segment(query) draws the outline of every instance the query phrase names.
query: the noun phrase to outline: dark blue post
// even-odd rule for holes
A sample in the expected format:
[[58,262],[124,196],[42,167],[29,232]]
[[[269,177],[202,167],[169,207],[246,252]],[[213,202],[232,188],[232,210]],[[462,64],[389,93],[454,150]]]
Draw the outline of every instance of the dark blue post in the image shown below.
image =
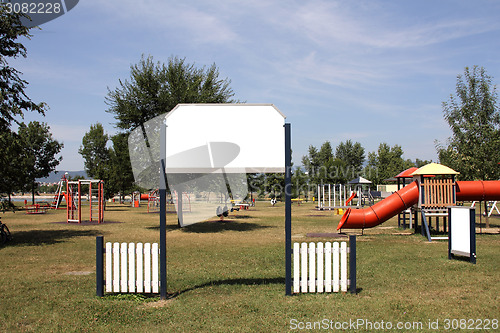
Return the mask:
[[166,168],[165,164],[166,156],[166,124],[161,124],[160,143],[160,158],[161,163],[159,173],[159,183],[160,205],[160,279],[160,298],[164,301],[167,297],[167,257],[166,250],[167,252],[166,243],[166,188],[167,190],[166,181]]
[[[470,262],[474,264],[476,264],[476,239],[475,228],[476,230],[475,221],[475,217],[476,219],[475,213],[475,209],[473,208],[471,209],[470,210]],[[486,205],[486,200],[485,203]]]
[[96,295],[100,297],[103,297],[104,293],[104,264],[103,266],[104,261],[103,236],[97,236],[96,239]]
[[284,125],[285,133],[285,266],[285,281],[286,295],[288,296],[292,295],[292,274],[291,270],[292,260],[291,227],[291,197],[292,193],[291,172],[291,125],[287,123]]
[[349,250],[350,248],[349,257],[349,270],[350,286],[349,290],[351,294],[356,294],[356,240],[356,236],[354,235],[350,235],[349,238]]

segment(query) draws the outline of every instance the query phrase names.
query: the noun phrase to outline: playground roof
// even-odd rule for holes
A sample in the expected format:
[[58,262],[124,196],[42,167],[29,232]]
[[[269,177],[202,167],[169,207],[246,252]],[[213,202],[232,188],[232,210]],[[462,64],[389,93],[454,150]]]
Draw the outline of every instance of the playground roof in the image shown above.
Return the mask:
[[395,178],[410,178],[412,177],[412,173],[418,170],[418,168],[416,167],[412,167],[403,171],[394,177]]
[[411,174],[412,176],[417,175],[455,175],[460,173],[448,167],[441,164],[435,163],[430,163],[415,171]]
[[350,181],[349,180],[349,184],[371,184],[372,182],[362,177],[359,177]]

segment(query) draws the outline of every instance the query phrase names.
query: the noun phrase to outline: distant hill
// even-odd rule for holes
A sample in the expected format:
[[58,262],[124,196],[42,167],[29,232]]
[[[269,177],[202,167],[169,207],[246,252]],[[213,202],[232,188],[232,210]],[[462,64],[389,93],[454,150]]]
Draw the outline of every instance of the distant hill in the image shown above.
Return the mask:
[[59,181],[66,172],[68,172],[69,176],[72,177],[80,176],[86,178],[87,178],[87,175],[85,171],[68,171],[60,170],[62,171],[52,172],[48,177],[36,179],[39,182],[54,183]]

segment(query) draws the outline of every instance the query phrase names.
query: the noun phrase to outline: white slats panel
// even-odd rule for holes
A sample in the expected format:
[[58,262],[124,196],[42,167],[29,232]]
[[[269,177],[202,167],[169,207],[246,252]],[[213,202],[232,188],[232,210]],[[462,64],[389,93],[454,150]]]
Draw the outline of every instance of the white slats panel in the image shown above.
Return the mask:
[[113,243],[107,242],[105,249],[106,258],[105,260],[106,292],[136,293],[159,293],[159,251],[157,243],[120,243]]
[[299,293],[316,292],[320,293],[325,292],[347,292],[348,283],[347,274],[348,269],[347,262],[347,242],[328,242],[324,243],[320,242],[316,243],[312,242],[308,243],[293,243],[293,287],[294,293]]

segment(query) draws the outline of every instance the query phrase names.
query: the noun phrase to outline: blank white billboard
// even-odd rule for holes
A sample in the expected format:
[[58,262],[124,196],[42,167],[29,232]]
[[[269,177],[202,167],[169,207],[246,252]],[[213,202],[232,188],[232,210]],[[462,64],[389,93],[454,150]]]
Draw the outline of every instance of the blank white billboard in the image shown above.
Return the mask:
[[166,173],[211,173],[215,172],[238,173],[285,172],[284,128],[285,117],[273,104],[179,104],[165,116],[166,130]]

